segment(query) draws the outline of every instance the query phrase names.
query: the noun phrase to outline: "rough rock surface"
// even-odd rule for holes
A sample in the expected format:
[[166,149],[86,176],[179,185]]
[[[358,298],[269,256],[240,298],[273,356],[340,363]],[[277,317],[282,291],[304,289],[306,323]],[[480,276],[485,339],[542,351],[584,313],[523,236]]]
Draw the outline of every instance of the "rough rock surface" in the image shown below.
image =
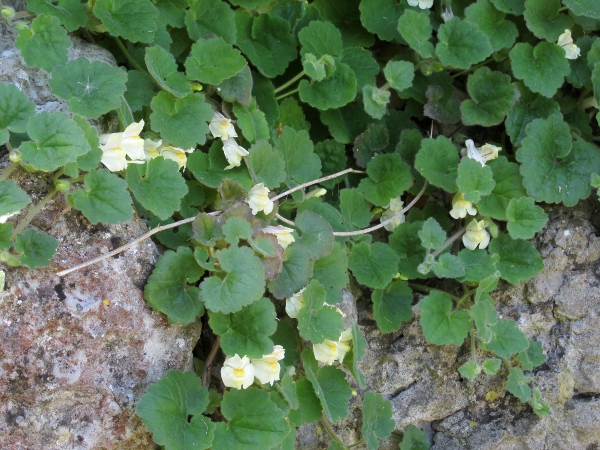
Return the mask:
[[[545,263],[545,270],[531,281],[514,286],[503,282],[492,295],[502,317],[514,319],[527,336],[541,341],[548,360],[531,374],[552,411],[552,416],[541,419],[505,390],[506,370],[492,377],[480,376],[473,382],[463,379],[456,369],[469,359],[469,346],[438,346],[427,344],[416,320],[393,333],[383,335],[376,327],[368,300],[359,299],[357,303],[359,324],[367,340],[367,351],[361,365],[369,389],[379,393],[391,401],[396,428],[391,437],[382,443],[381,449],[398,449],[402,430],[409,424],[417,425],[428,434],[434,450],[591,450],[600,448],[600,331],[598,324],[600,308],[600,207],[597,201],[587,200],[574,208],[554,207],[548,209],[550,220],[535,242]],[[360,393],[351,403],[349,418],[333,426],[337,433],[348,445],[360,439],[362,398]],[[316,424],[300,428],[296,441],[298,449],[325,449],[329,440],[327,433]]]
[[[139,220],[117,225],[91,225],[79,212],[68,207],[61,193],[45,206],[31,225],[59,239],[59,247],[50,267],[33,271],[23,268],[1,267],[6,273],[6,288],[0,294],[0,449],[25,449],[72,450],[95,449],[155,449],[151,436],[134,412],[136,402],[149,386],[164,376],[169,369],[188,369],[192,367],[192,350],[199,337],[200,325],[181,326],[169,325],[164,316],[151,310],[143,299],[142,290],[159,252],[151,241],[143,242],[121,254],[60,279],[55,273],[114,249],[147,231],[146,225]],[[16,49],[6,47],[4,39],[1,49],[0,81],[16,83],[38,106],[37,110],[61,110],[65,107],[47,88],[48,74],[42,70],[28,68],[22,61]],[[10,176],[38,203],[48,191],[49,181],[46,176],[17,171]],[[72,58],[85,55],[93,60],[112,61],[108,52],[75,40],[70,54]],[[1,149],[2,165],[6,166],[6,149]],[[15,220],[23,219],[26,209]]]

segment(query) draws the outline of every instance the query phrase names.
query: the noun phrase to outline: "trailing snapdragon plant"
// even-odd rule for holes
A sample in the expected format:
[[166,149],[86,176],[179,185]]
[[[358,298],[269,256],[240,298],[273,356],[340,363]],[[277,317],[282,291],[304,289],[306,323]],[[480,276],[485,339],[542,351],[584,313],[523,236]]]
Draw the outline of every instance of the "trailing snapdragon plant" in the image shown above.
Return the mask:
[[[550,413],[530,373],[545,361],[541,343],[526,337],[514,321],[499,317],[492,292],[502,280],[515,285],[540,273],[543,263],[531,240],[548,220],[540,202],[574,205],[599,186],[598,103],[600,96],[600,13],[595,0],[316,0],[310,3],[294,0],[91,0],[87,2],[30,0],[24,12],[0,5],[3,20],[18,31],[16,44],[26,64],[48,72],[51,92],[68,103],[69,112],[39,112],[15,84],[0,84],[0,141],[8,150],[11,163],[0,178],[0,259],[12,266],[48,267],[59,242],[28,225],[51,199],[61,194],[92,223],[121,223],[142,216],[155,228],[124,248],[153,235],[165,248],[143,290],[147,303],[174,323],[190,324],[203,316],[213,336],[210,352],[197,362],[197,373],[171,371],[142,397],[136,410],[158,443],[168,448],[293,448],[296,426],[320,420],[331,438],[330,450],[362,446],[373,449],[394,430],[391,403],[379,394],[364,392],[361,441],[344,444],[330,424],[346,417],[354,386],[367,388],[359,363],[367,346],[359,326],[337,308],[349,286],[366,294],[379,330],[389,334],[412,320],[416,290],[423,336],[430,344],[464,346],[468,360],[457,369],[467,382],[481,376],[503,375],[507,390],[542,416]],[[119,67],[84,57],[68,60],[69,32],[106,48],[114,54]],[[18,170],[46,172],[53,186],[37,204],[10,178]],[[117,115],[122,132],[101,134],[87,121],[109,114]],[[402,450],[428,447],[427,437],[413,425],[405,428]],[[59,276],[120,252],[123,248],[63,272]],[[441,289],[437,279],[455,280]]]

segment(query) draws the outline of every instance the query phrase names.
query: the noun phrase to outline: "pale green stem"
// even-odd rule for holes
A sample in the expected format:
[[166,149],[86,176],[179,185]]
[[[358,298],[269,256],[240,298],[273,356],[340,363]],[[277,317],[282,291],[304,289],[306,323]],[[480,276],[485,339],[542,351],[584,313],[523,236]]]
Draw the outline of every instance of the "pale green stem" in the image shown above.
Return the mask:
[[488,59],[480,63],[458,73],[452,75],[451,77],[454,78],[458,77],[464,74],[468,73],[486,65],[495,60],[492,58],[488,58]]
[[156,86],[161,90],[163,90],[163,88],[147,71],[147,70],[142,67],[131,55],[121,40],[117,37],[113,35],[113,38],[117,44],[117,45],[124,55],[130,64],[137,70],[143,73],[148,76],[152,83]]
[[16,163],[11,163],[0,176],[0,181],[6,180],[10,175],[18,166],[18,164]]
[[59,190],[54,189],[48,193],[45,198],[41,201],[33,208],[29,212],[26,216],[18,225],[15,229],[13,235],[13,240],[16,235],[22,232],[33,219],[42,209],[54,196]]
[[331,427],[328,422],[327,419],[323,413],[321,421],[323,424],[329,435],[345,449],[349,448],[344,444],[344,443],[337,435]]
[[297,81],[305,75],[305,74],[304,70],[297,75],[291,79],[287,82],[275,89],[274,92],[276,95],[279,91],[280,92],[288,87],[292,84]]
[[278,101],[284,98],[294,94],[298,92],[299,90],[300,89],[295,89],[293,90],[288,92],[277,97],[276,98],[277,102]]

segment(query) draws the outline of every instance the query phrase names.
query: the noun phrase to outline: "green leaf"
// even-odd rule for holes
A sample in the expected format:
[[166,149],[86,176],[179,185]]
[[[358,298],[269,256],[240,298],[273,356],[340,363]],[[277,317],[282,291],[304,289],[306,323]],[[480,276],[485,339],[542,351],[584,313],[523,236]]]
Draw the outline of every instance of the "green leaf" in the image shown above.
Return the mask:
[[366,349],[367,343],[357,323],[353,321],[351,326],[352,338],[352,347],[343,360],[344,364],[355,379],[361,389],[366,389],[366,381],[364,376],[359,367],[361,361]]
[[296,392],[299,399],[299,409],[290,411],[289,416],[290,420],[297,426],[307,423],[313,422],[320,419],[322,414],[322,409],[319,398],[317,397],[310,381],[306,379],[301,379],[296,382]]
[[547,119],[536,119],[527,126],[527,137],[523,139],[521,148],[516,152],[517,160],[522,163],[520,169],[528,194],[536,200],[551,203],[563,203],[567,206],[574,206],[579,200],[587,197],[590,193],[589,181],[593,171],[600,166],[600,154],[594,146],[580,139],[571,146],[571,136],[569,127],[562,119],[560,115],[554,115]]
[[268,287],[275,298],[280,299],[290,297],[307,285],[312,274],[313,267],[307,250],[300,246],[292,245],[285,250],[284,255],[283,267],[277,278],[269,283]]
[[234,44],[236,39],[235,14],[228,4],[220,0],[194,0],[190,2],[190,6],[185,15],[185,25],[189,36],[192,40],[197,41],[207,36],[214,35],[222,37],[228,44]]
[[[0,225],[0,250],[7,250],[13,245],[13,241],[12,237],[14,230],[12,222],[6,222],[1,224]],[[0,275],[0,285],[1,289],[0,290],[4,290],[2,275]]]
[[395,252],[387,245],[380,242],[370,244],[363,242],[354,246],[351,251],[349,257],[349,267],[355,277],[359,283],[374,288],[384,288],[390,283],[393,277],[397,273],[398,261],[399,259]]
[[183,72],[179,72],[177,64],[174,57],[170,52],[159,46],[146,48],[144,60],[149,73],[163,89],[177,97],[184,97],[191,92],[190,83]]
[[418,305],[421,311],[420,323],[423,329],[424,335],[428,342],[438,345],[448,345],[450,344],[461,345],[468,334],[471,326],[471,320],[467,310],[459,310],[452,312],[452,301],[446,293],[439,291],[433,291],[420,301]]
[[389,61],[384,68],[383,71],[386,81],[390,84],[390,86],[400,92],[411,87],[414,77],[414,66],[412,63],[405,61]]
[[506,115],[519,97],[519,93],[516,86],[512,84],[510,76],[497,72],[493,72],[486,66],[475,71],[467,80],[467,90],[472,98],[462,102],[460,107],[463,123],[466,125],[481,125],[487,127],[500,124]]
[[230,355],[238,354],[246,355],[250,358],[259,358],[273,352],[273,342],[269,337],[277,330],[276,314],[274,306],[271,300],[264,298],[234,313],[226,314],[215,312],[210,312],[210,326],[215,333],[221,336],[221,346],[225,354]]
[[458,166],[459,160],[457,148],[452,144],[450,140],[443,136],[439,136],[435,139],[424,139],[415,160],[415,166],[421,175],[428,179],[430,183],[445,190],[450,193],[456,192],[457,188],[456,183]]
[[87,117],[96,118],[120,106],[122,96],[126,89],[127,76],[126,72],[101,61],[90,62],[87,58],[82,57],[71,61],[64,65],[55,67],[48,82],[52,91],[59,97],[69,101],[69,106],[72,112]]
[[93,10],[96,17],[101,20],[106,29],[114,36],[119,36],[132,42],[151,43],[155,38],[159,12],[150,0],[131,0],[127,1],[119,0],[96,0]]
[[279,17],[272,17],[266,13],[253,17],[239,9],[236,14],[237,45],[250,61],[265,77],[272,78],[283,73],[291,61],[295,59],[297,55],[295,38],[291,32],[290,25],[287,21]]
[[[359,8],[360,0],[353,0],[339,3],[335,2],[333,3],[328,0],[316,0],[310,4],[319,12],[317,13],[325,20],[332,23],[341,31],[344,43],[346,47],[359,46],[368,47],[374,44],[375,37],[369,33],[361,25]],[[312,9],[308,9],[309,15]],[[296,2],[292,1],[290,3],[294,4]],[[304,8],[301,13],[304,14]]]
[[501,233],[498,237],[494,238],[490,244],[489,251],[492,253],[496,253],[501,257],[498,265],[502,278],[516,285],[519,281],[528,280],[542,271],[544,264],[537,251],[531,242],[522,240],[513,240],[506,234]]
[[378,35],[380,39],[387,41],[400,40],[400,35],[397,29],[398,22],[404,11],[409,6],[404,2],[399,2],[392,0],[369,0],[367,1],[361,1],[359,6],[361,15],[360,18],[363,26],[369,31]]
[[17,234],[14,246],[15,252],[19,254],[18,259],[19,263],[26,266],[30,269],[34,269],[40,267],[46,267],[50,265],[50,260],[54,255],[58,246],[58,241],[54,238],[45,233],[39,232],[33,229],[29,229],[21,234]]
[[200,296],[199,288],[193,286],[205,271],[197,263],[190,249],[185,247],[180,247],[176,252],[168,250],[159,258],[153,271],[144,289],[144,296],[152,308],[167,315],[170,323],[188,324],[194,322],[197,316],[202,315],[204,311]]
[[282,378],[278,386],[278,391],[284,398],[292,410],[298,409],[300,404],[298,396],[296,390],[296,385],[293,379],[290,375],[286,373]]
[[319,259],[314,262],[313,275],[313,279],[318,281],[325,287],[326,293],[326,302],[330,304],[338,303],[342,301],[342,289],[348,285],[349,279],[347,271],[348,265],[348,259],[346,254],[339,243],[335,243],[330,254]]
[[273,139],[275,149],[282,153],[285,164],[285,171],[287,175],[286,184],[291,188],[306,182],[311,181],[320,177],[321,173],[320,169],[321,165],[319,158],[314,152],[314,146],[307,131],[297,131],[289,127],[284,127],[280,136]]
[[370,177],[361,180],[358,189],[368,201],[378,206],[387,206],[391,199],[399,196],[413,184],[413,179],[408,165],[400,159],[399,155],[393,154],[378,155],[371,159],[367,166],[367,173]]
[[209,187],[215,189],[219,187],[223,180],[228,178],[239,182],[247,190],[251,189],[253,182],[248,173],[245,167],[241,166],[228,170],[224,170],[229,164],[224,156],[222,140],[214,140],[209,150],[208,155],[199,151],[195,151],[188,156],[187,163],[187,167],[200,182]]
[[300,231],[300,237],[297,241],[297,244],[302,245],[308,252],[310,257],[315,260],[326,256],[330,254],[333,248],[334,239],[333,235],[333,231],[330,224],[320,216],[310,211],[303,211],[297,215],[295,222],[297,227]]
[[321,343],[326,339],[336,342],[339,338],[341,333],[344,329],[344,324],[341,314],[332,306],[325,306],[324,303],[326,295],[325,289],[317,280],[313,280],[303,291],[303,297],[306,307],[301,308],[298,314],[298,330],[303,338],[311,341],[315,343]]
[[429,450],[430,446],[428,438],[426,434],[414,425],[408,425],[404,431],[402,442],[400,444],[400,450]]
[[473,361],[468,361],[462,365],[458,368],[458,372],[465,378],[471,381],[481,372],[481,368]]
[[32,117],[29,121],[27,127],[28,136],[35,142],[28,141],[23,143],[19,148],[23,162],[43,171],[53,171],[69,162],[75,162],[77,158],[90,151],[90,146],[83,131],[74,120],[70,119],[66,114],[58,112],[48,112],[44,111]]
[[362,194],[356,189],[343,189],[340,193],[340,208],[344,219],[344,223],[348,231],[356,230],[367,227],[371,221],[370,205],[364,198]]
[[[219,86],[217,90],[220,97],[224,100],[231,102],[237,102],[247,107],[251,106],[252,98],[253,78],[252,73],[247,64],[241,70],[232,77],[223,81]],[[263,110],[262,114],[266,115]]]
[[490,194],[495,186],[491,168],[487,166],[483,166],[474,159],[467,158],[463,158],[458,167],[458,176],[456,182],[459,191],[463,193],[466,200],[474,203],[479,202],[482,196],[486,196]]
[[511,237],[515,239],[530,239],[547,224],[548,218],[543,209],[535,204],[535,201],[529,197],[522,197],[518,199],[511,199],[508,205],[506,212],[508,221],[507,228]]
[[384,439],[388,437],[394,429],[396,423],[392,418],[392,407],[390,401],[385,399],[379,394],[373,392],[367,391],[364,396],[363,407],[363,424],[361,429],[361,433],[366,442],[368,449],[375,450],[379,448],[379,439]]
[[418,272],[417,268],[422,263],[425,258],[425,249],[422,247],[418,232],[421,228],[422,222],[417,222],[411,223],[405,222],[396,227],[389,238],[389,242],[391,247],[399,257],[398,271],[409,279],[416,278],[424,278],[424,275]]
[[339,56],[342,52],[343,47],[342,42],[342,36],[340,32],[332,23],[328,22],[313,20],[306,27],[302,28],[298,34],[298,39],[300,43],[301,47],[300,53],[303,58],[307,53],[313,54],[317,59],[324,55]]
[[188,191],[185,181],[180,172],[176,162],[159,157],[157,157],[142,165],[136,164],[132,164],[128,166],[126,174],[126,180],[130,190],[143,207],[151,211],[163,220],[169,217],[175,212],[179,210],[181,201]]
[[154,94],[154,86],[148,76],[143,72],[135,70],[130,70],[127,72],[128,76],[126,86],[125,98],[132,112],[141,111],[143,107],[149,107],[152,98]]
[[409,8],[403,13],[398,22],[398,30],[403,39],[407,41],[408,45],[419,54],[423,58],[431,58],[434,54],[434,48],[430,40],[432,33],[432,26],[429,18],[429,14],[424,12],[418,12]]
[[380,68],[378,63],[373,56],[371,52],[361,47],[345,47],[341,56],[341,62],[349,66],[355,74],[357,81],[357,91],[361,91],[365,85],[374,85],[376,81],[375,77],[379,72]]
[[434,218],[431,217],[424,222],[423,222],[422,226],[418,233],[418,235],[421,241],[421,245],[425,248],[431,250],[440,248],[446,240],[446,233],[439,224]]
[[555,101],[530,92],[527,88],[520,88],[521,97],[508,113],[505,124],[506,130],[514,146],[517,147],[521,144],[522,139],[526,137],[526,128],[529,123],[536,119],[546,119],[552,115],[560,112],[559,104]]
[[193,44],[191,49],[190,56],[186,59],[185,64],[187,77],[192,80],[196,80],[204,83],[216,85],[220,84],[224,80],[232,77],[244,67],[248,64],[239,51],[235,49],[222,38],[219,37],[211,39],[202,39]]
[[305,79],[301,80],[299,84],[299,96],[301,100],[320,110],[324,110],[341,107],[349,103],[356,97],[357,89],[357,79],[352,69],[348,65],[336,60],[336,71],[329,77],[321,81],[309,81]]
[[529,340],[529,345],[526,350],[518,354],[518,359],[522,366],[523,370],[533,370],[533,368],[542,365],[546,360],[546,355],[544,354],[542,345],[540,341]]
[[274,150],[268,142],[264,140],[260,140],[253,145],[249,150],[250,154],[246,159],[248,169],[257,183],[263,183],[268,189],[275,189],[281,185],[286,179],[285,164],[281,153]]
[[56,66],[66,63],[68,59],[68,49],[72,44],[65,29],[61,27],[59,19],[56,17],[43,15],[35,18],[29,28],[23,28],[20,32],[14,44],[20,51],[23,58],[28,66],[32,66],[39,67],[47,71],[51,71]]
[[482,215],[489,216],[495,219],[502,220],[507,220],[506,212],[509,202],[513,199],[524,197],[526,196],[526,192],[523,186],[523,180],[519,172],[519,167],[517,164],[510,162],[503,156],[502,156],[488,163],[492,171],[494,180],[496,184],[490,195],[483,197],[476,206]]
[[74,206],[81,211],[88,220],[93,224],[100,222],[111,223],[117,223],[129,221],[133,219],[133,213],[130,194],[127,190],[127,184],[124,180],[104,169],[101,169],[87,174],[84,179],[85,189],[77,189],[71,194]]
[[194,239],[203,245],[209,247],[214,247],[217,240],[220,240],[223,236],[221,227],[216,218],[205,213],[199,213],[193,223]]
[[506,319],[498,319],[497,323],[490,328],[492,338],[490,342],[481,346],[503,358],[510,358],[511,356],[524,350],[528,347],[529,342],[522,332],[519,329],[514,321]]
[[298,353],[299,346],[297,328],[282,320],[277,320],[277,331],[270,337],[273,341],[282,346],[285,350],[285,356],[281,364],[287,367],[295,364],[299,360],[300,356]]
[[445,253],[439,257],[437,261],[433,264],[432,269],[435,274],[438,278],[458,278],[464,276],[466,272],[466,270],[461,261],[457,256],[447,253]]
[[580,16],[585,16],[597,19],[600,19],[600,11],[598,10],[598,6],[595,0],[563,0],[563,2],[575,15]]
[[471,308],[471,312],[477,331],[478,336],[484,344],[491,342],[493,335],[492,328],[498,324],[498,315],[494,307],[493,301],[489,295],[487,295],[478,300]]
[[318,370],[318,364],[311,349],[305,349],[302,353],[302,360],[304,365],[306,376],[311,383],[320,402],[326,417],[332,422],[336,421],[347,416],[348,412],[348,402],[352,394],[350,386],[346,380],[345,373],[341,370],[332,366],[325,366]]
[[18,187],[15,182],[3,180],[0,183],[0,216],[4,216],[13,213],[18,212],[31,202],[31,198],[27,195],[25,191]]
[[240,104],[235,104],[233,109],[238,121],[238,125],[242,131],[244,138],[251,143],[254,143],[259,140],[269,140],[269,128],[264,113],[257,108],[256,102],[251,101],[250,106],[246,107]]
[[482,364],[482,368],[484,372],[488,375],[492,375],[496,374],[499,369],[501,365],[501,360],[496,358],[487,358]]
[[506,13],[516,15],[522,15],[525,9],[524,0],[491,0],[492,4],[499,10]]
[[239,240],[242,239],[248,241],[252,236],[254,232],[250,223],[246,220],[240,217],[230,217],[225,223],[222,228],[223,233],[225,237],[226,242],[232,245],[238,245]]
[[159,92],[153,99],[151,103],[152,112],[150,116],[152,129],[161,135],[161,137],[176,147],[185,148],[193,147],[197,144],[203,145],[206,141],[206,135],[209,131],[208,124],[213,115],[213,109],[206,101],[203,94],[189,94],[182,98],[175,99],[166,92]]
[[236,6],[240,6],[244,9],[249,10],[253,10],[260,6],[262,6],[269,2],[269,0],[231,0],[231,3]]
[[27,7],[28,10],[38,15],[46,14],[57,17],[67,30],[72,32],[81,27],[85,26],[87,22],[86,5],[79,0],[60,0],[56,1],[40,0],[27,0]]
[[372,117],[376,119],[381,119],[386,114],[389,101],[391,94],[389,90],[385,89],[381,89],[366,84],[362,89],[364,107],[366,112]]
[[[184,450],[192,447],[200,450],[210,448],[214,434],[215,426],[209,418],[201,415],[209,403],[208,389],[202,385],[201,379],[192,372],[183,372],[176,370],[169,370],[165,377],[149,388],[139,401],[136,407],[136,413],[153,434],[153,440],[158,444],[174,450]],[[191,421],[187,420],[193,415]]]
[[202,298],[207,308],[212,312],[232,313],[240,310],[244,307],[257,301],[262,297],[265,287],[265,277],[263,267],[259,259],[249,247],[231,247],[221,251],[218,257],[220,268],[227,273],[222,280],[219,276],[212,276],[204,279],[200,286]]
[[279,106],[279,116],[277,119],[278,125],[283,127],[288,126],[299,131],[302,130],[309,132],[311,125],[306,119],[303,109],[293,97],[288,97],[283,100]]
[[509,20],[505,20],[505,15],[492,6],[489,0],[479,0],[465,9],[465,19],[475,24],[488,38],[494,51],[498,51],[504,48],[510,48],[514,43],[519,33],[515,24]]
[[212,448],[219,449],[242,450],[250,448],[272,448],[280,443],[289,432],[289,426],[283,413],[276,404],[269,398],[269,394],[263,390],[255,388],[240,390],[230,390],[225,393],[221,407],[221,412],[228,422],[218,422]]
[[0,130],[5,129],[18,133],[22,133],[26,131],[28,120],[35,115],[35,104],[27,98],[27,96],[16,86],[12,84],[0,83]]
[[523,81],[530,90],[549,98],[553,96],[564,81],[564,77],[570,73],[570,66],[568,61],[565,57],[564,49],[555,44],[547,42],[541,42],[534,47],[527,43],[519,43],[514,46],[509,55],[512,65],[512,70],[515,77]]
[[509,375],[507,380],[506,389],[516,397],[520,399],[521,401],[526,402],[531,398],[531,389],[528,383],[533,379],[529,377],[525,377],[522,370],[514,367],[509,369]]
[[466,281],[479,282],[493,274],[496,269],[496,260],[485,250],[478,249],[474,250],[462,249],[458,255],[466,271],[465,276],[458,280],[462,282]]
[[413,292],[405,281],[395,281],[384,289],[376,289],[373,293],[372,297],[373,305],[373,315],[376,321],[378,327],[383,333],[387,333],[398,330],[403,323],[411,320],[413,316],[412,311]]
[[561,8],[561,4],[560,0],[525,0],[525,5],[524,18],[528,27],[537,38],[552,41],[556,41],[560,35],[567,29],[572,28],[573,22],[567,15],[558,13]]
[[459,69],[468,69],[474,64],[481,62],[494,51],[487,36],[473,23],[466,21],[462,21],[458,18],[454,17],[441,26],[438,31],[438,36],[439,42],[436,47],[436,53],[440,60],[444,66],[450,66]]

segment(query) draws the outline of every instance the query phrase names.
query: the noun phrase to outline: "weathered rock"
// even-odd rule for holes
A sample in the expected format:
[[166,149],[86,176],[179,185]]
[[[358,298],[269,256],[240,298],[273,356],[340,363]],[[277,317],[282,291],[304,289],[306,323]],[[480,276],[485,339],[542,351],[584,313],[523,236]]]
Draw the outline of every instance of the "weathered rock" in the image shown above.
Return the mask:
[[[6,271],[6,289],[0,293],[0,449],[155,449],[151,436],[134,412],[136,402],[149,386],[163,377],[169,369],[192,369],[192,350],[199,337],[200,323],[184,326],[170,325],[164,316],[151,310],[144,301],[142,291],[158,254],[156,246],[150,241],[140,243],[125,252],[85,269],[60,278],[54,273],[115,249],[147,231],[146,225],[139,220],[117,225],[91,225],[79,212],[68,207],[61,193],[44,207],[31,225],[54,236],[60,244],[50,267],[33,271],[23,268],[0,267]],[[48,74],[42,70],[27,68],[15,48],[3,48],[0,81],[17,84],[38,106],[38,110],[64,110],[64,105],[47,88]],[[50,189],[50,180],[42,174],[16,171],[10,176],[38,203]],[[113,61],[108,52],[75,39],[70,57],[86,56],[93,60]],[[23,219],[26,209],[15,220]],[[8,161],[4,158],[1,164],[4,168]]]

